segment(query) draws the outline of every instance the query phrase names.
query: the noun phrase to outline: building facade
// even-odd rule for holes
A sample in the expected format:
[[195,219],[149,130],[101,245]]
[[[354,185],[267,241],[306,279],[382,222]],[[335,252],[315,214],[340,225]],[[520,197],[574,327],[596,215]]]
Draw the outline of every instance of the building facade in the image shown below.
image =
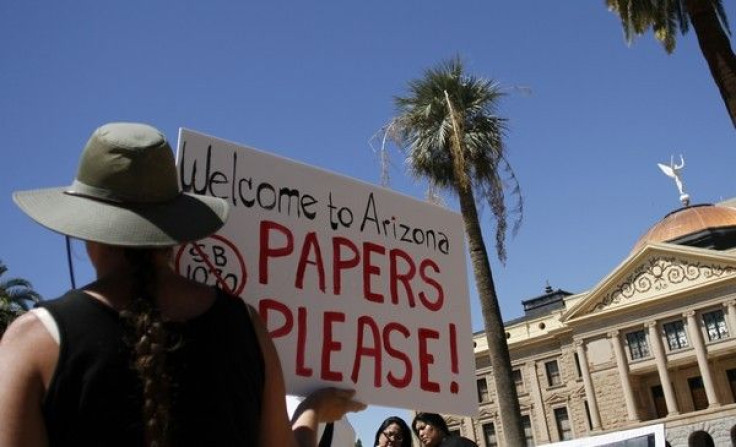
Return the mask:
[[[687,206],[671,213],[645,233],[625,260],[589,291],[576,294],[548,288],[543,295],[524,302],[525,316],[505,323],[517,391],[528,445],[539,445],[660,423],[664,423],[667,446],[732,446],[736,437],[736,209],[731,201],[716,205]],[[451,430],[476,441],[480,447],[502,446],[503,433],[496,404],[492,369],[488,359],[485,333],[474,334],[479,413],[477,419],[445,415]]]

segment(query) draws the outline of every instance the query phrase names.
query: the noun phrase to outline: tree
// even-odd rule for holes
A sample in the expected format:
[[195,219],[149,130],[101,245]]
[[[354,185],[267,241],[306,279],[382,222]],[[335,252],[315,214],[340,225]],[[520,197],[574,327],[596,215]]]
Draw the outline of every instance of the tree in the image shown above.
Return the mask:
[[[495,242],[497,255],[502,262],[506,260],[505,238],[508,231],[508,220],[513,214],[512,234],[517,231],[521,222],[523,204],[518,182],[505,154],[504,138],[506,130],[506,119],[498,116],[496,110],[498,102],[504,94],[497,83],[465,74],[462,61],[457,57],[425,71],[424,77],[408,82],[408,96],[394,98],[397,114],[384,129],[396,142],[405,154],[410,171],[417,177],[427,180],[433,186],[458,197],[484,320],[485,331],[496,385],[500,416],[507,445],[524,445],[524,435],[516,390],[513,379],[509,353],[492,273],[478,215],[478,205],[488,205],[493,215],[496,226]],[[514,207],[507,207],[507,191],[517,198]]]
[[642,34],[651,28],[656,38],[661,42],[668,53],[674,52],[678,30],[684,35],[692,24],[696,34],[700,48],[727,109],[733,124],[736,128],[736,58],[730,44],[730,30],[721,0],[606,0],[607,7],[620,17],[627,42],[631,43],[634,37]]
[[[12,278],[5,280],[0,280],[0,336],[4,333],[8,325],[16,318],[30,309],[36,303],[40,301],[40,295],[34,291],[30,282],[24,279],[18,278]],[[8,270],[4,263],[0,262],[0,277],[5,274]]]
[[362,442],[359,437],[355,442],[354,446],[357,447],[362,447]]

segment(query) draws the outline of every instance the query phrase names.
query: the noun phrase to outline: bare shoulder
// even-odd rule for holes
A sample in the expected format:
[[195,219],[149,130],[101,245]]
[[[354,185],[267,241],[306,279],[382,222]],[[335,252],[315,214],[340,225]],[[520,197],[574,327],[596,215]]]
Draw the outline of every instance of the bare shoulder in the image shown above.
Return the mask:
[[48,337],[51,342],[53,342],[48,332],[39,319],[33,313],[29,312],[19,317],[14,321],[10,325],[0,340],[0,350],[13,349],[17,347],[24,347],[38,341],[43,342],[44,338]]
[[45,446],[47,443],[41,408],[43,399],[58,358],[59,347],[38,318],[31,313],[26,313],[11,324],[0,341],[0,416],[0,446]]
[[41,321],[33,313],[28,312],[15,320],[8,328],[0,341],[0,370],[5,371],[10,370],[34,376],[45,384],[49,381],[54,368],[58,359],[59,347]]

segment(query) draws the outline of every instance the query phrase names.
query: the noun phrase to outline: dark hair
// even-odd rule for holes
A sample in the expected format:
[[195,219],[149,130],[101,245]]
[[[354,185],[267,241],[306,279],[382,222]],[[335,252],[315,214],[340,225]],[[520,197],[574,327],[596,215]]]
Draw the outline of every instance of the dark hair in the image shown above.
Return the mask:
[[402,418],[395,416],[390,416],[383,421],[376,432],[374,446],[378,445],[380,436],[384,430],[388,427],[393,424],[397,424],[400,428],[401,433],[402,437],[401,447],[412,447],[412,438],[411,431],[406,423]]
[[156,272],[153,258],[159,250],[126,248],[124,252],[132,273],[134,298],[126,310],[120,314],[128,322],[127,327],[132,348],[132,367],[137,373],[141,381],[143,397],[143,406],[142,410],[145,445],[151,447],[167,447],[169,443],[170,395],[170,378],[166,369],[166,355],[169,348],[169,338],[155,300]]
[[437,429],[443,432],[445,436],[449,436],[450,432],[446,422],[442,416],[436,413],[432,413],[420,412],[413,419],[411,428],[415,435],[420,436],[416,428],[416,423],[419,421],[423,422],[428,425],[431,425]]

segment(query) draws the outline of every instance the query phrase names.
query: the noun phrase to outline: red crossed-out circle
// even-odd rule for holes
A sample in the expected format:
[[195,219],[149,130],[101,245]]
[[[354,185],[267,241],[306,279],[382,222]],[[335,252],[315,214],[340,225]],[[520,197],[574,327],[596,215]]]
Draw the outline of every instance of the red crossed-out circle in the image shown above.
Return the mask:
[[225,291],[238,297],[243,290],[247,282],[247,272],[244,258],[235,245],[230,241],[218,234],[214,234],[202,240],[214,239],[228,247],[235,255],[239,264],[241,276],[242,280],[236,290],[231,290],[211,260],[198,245],[197,242],[191,242],[181,245],[175,257],[175,270],[181,274],[180,267],[181,257],[190,244],[203,260],[207,267],[210,274],[214,276],[218,285]]

